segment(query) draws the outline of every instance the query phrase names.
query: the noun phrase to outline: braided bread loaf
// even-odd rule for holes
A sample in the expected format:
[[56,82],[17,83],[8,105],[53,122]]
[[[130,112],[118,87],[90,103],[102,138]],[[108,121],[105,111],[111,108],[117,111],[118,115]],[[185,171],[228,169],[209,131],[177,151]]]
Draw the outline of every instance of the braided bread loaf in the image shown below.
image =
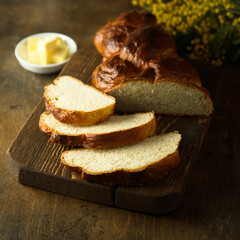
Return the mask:
[[154,111],[159,114],[178,115],[190,115],[209,116],[213,111],[213,106],[210,95],[207,89],[203,88],[197,72],[184,59],[179,57],[176,52],[176,45],[171,37],[161,26],[156,24],[156,20],[155,16],[147,12],[141,11],[131,11],[121,15],[113,22],[108,23],[98,31],[95,37],[94,43],[98,50],[104,57],[103,62],[93,71],[92,82],[93,86],[115,97],[116,99],[116,109],[123,112]]

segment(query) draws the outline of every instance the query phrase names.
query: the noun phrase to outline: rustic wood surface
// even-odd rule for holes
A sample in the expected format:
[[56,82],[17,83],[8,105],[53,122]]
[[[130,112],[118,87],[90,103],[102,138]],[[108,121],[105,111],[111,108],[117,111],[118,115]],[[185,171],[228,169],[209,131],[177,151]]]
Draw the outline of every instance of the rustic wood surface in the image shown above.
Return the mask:
[[[15,181],[6,169],[5,154],[7,150],[43,94],[43,86],[55,78],[58,74],[38,75],[26,71],[21,68],[14,57],[14,47],[19,40],[33,33],[49,31],[62,32],[74,38],[80,47],[85,46],[91,42],[96,30],[108,20],[112,19],[122,12],[132,8],[130,1],[86,0],[78,1],[48,0],[38,1],[8,1],[0,0],[0,51],[1,55],[0,74],[0,102],[1,106],[0,123],[0,164],[0,239],[6,240],[19,239],[154,239],[214,239],[239,239],[240,231],[240,147],[240,135],[239,114],[240,97],[239,66],[229,64],[216,69],[221,76],[221,80],[217,96],[217,103],[211,124],[199,157],[195,164],[184,195],[181,208],[177,211],[163,216],[155,216],[114,208],[40,190],[22,185]],[[206,65],[205,75],[211,74],[211,68]]]
[[[62,164],[60,160],[62,152],[70,148],[60,144],[53,144],[50,140],[50,138],[41,132],[38,127],[38,123],[41,113],[45,111],[44,102],[42,98],[40,102],[36,107],[17,137],[12,144],[6,154],[7,168],[17,181],[23,184],[66,195],[76,197],[94,202],[136,211],[155,214],[161,214],[176,210],[179,206],[193,165],[197,158],[209,126],[210,118],[201,118],[184,116],[180,117],[156,115],[157,121],[157,134],[164,133],[171,131],[179,131],[182,137],[179,149],[180,161],[178,167],[171,171],[163,178],[156,182],[149,185],[139,187],[119,186],[105,186],[101,184],[91,183],[82,180],[81,175],[69,169]],[[90,85],[92,73],[97,65],[101,62],[102,58],[92,44],[81,49],[73,56],[58,76],[69,75],[78,78]],[[218,81],[211,81],[211,76],[205,76],[204,81],[216,87]]]

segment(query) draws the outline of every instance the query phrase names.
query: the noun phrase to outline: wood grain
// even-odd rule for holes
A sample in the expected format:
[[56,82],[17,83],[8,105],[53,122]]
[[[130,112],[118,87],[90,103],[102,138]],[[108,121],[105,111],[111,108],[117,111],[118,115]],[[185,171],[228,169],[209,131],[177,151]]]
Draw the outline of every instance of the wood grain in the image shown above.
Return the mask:
[[[182,136],[182,139],[179,150],[180,154],[180,162],[179,166],[162,179],[150,185],[139,187],[113,186],[106,186],[99,184],[83,181],[80,176],[66,168],[60,161],[61,153],[69,148],[60,144],[53,144],[49,137],[40,132],[38,128],[38,123],[40,115],[44,110],[44,105],[43,100],[41,100],[7,153],[7,165],[9,170],[12,174],[20,183],[63,194],[95,202],[127,209],[155,214],[165,213],[176,209],[179,207],[185,188],[191,168],[198,155],[200,149],[209,124],[210,118],[178,117],[157,116],[158,127],[157,128],[157,133],[161,133],[178,130]],[[78,51],[71,59],[59,75],[70,75],[80,79],[87,84],[91,83],[91,75],[94,69],[101,61],[101,56],[92,45],[90,45]]]
[[[43,240],[81,239],[86,240],[131,240],[135,239],[142,240],[150,239],[185,240],[238,240],[240,233],[240,136],[240,116],[239,73],[240,69],[239,64],[226,64],[220,67],[214,67],[207,63],[195,64],[201,75],[201,79],[212,93],[217,92],[215,100],[215,112],[212,118],[209,130],[204,140],[200,155],[194,165],[182,200],[181,207],[176,211],[160,216],[155,216],[102,205],[26,186],[16,182],[6,169],[5,153],[37,104],[43,93],[43,86],[53,80],[58,74],[42,75],[33,74],[21,68],[15,58],[13,53],[16,43],[28,35],[39,32],[52,31],[63,33],[72,37],[77,43],[80,48],[92,42],[95,32],[108,21],[114,19],[122,12],[133,8],[129,0],[114,1],[110,0],[71,0],[67,1],[57,0],[46,1],[14,0],[8,1],[0,0],[0,50],[1,54],[0,63],[0,180],[0,240]],[[217,91],[211,81],[219,81],[220,75],[220,84]]]

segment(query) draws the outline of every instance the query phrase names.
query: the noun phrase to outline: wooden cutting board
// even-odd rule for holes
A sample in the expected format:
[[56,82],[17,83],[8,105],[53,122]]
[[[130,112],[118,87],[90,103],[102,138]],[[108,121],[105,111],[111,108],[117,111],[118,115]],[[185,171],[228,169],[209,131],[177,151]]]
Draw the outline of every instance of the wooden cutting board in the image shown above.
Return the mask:
[[[31,115],[11,146],[6,153],[7,168],[15,179],[23,184],[35,187],[49,191],[66,195],[97,203],[143,212],[155,214],[160,214],[175,210],[180,206],[181,201],[188,179],[189,174],[194,163],[197,158],[210,122],[210,118],[157,116],[158,127],[157,128],[157,133],[167,132],[177,130],[181,133],[182,139],[179,150],[180,154],[180,161],[179,166],[162,179],[150,185],[139,187],[113,186],[106,186],[99,184],[84,181],[79,174],[66,168],[60,161],[60,156],[63,151],[71,148],[65,146],[52,143],[49,137],[41,132],[38,128],[39,115],[45,110],[43,99],[41,100]],[[59,75],[70,75],[80,79],[87,84],[91,84],[91,75],[94,68],[101,62],[101,57],[94,48],[95,47],[92,46],[78,51],[64,68]],[[202,80],[205,86],[209,87],[212,94],[215,92],[217,81],[204,67]],[[201,69],[199,69],[201,76]]]

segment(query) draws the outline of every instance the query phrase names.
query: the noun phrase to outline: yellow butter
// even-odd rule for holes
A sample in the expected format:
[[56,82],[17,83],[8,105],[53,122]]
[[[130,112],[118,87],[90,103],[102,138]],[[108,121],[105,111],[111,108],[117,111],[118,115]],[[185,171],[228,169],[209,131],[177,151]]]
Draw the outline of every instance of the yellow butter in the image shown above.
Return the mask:
[[65,41],[58,37],[47,37],[40,39],[34,38],[34,37],[28,39],[28,54],[29,62],[35,64],[40,65],[44,65],[63,62],[65,60],[69,57],[69,48]]
[[56,50],[57,46],[57,39],[54,37],[47,37],[43,39],[37,44],[37,50],[39,51],[43,51],[49,53],[54,52],[52,51]]
[[63,62],[65,60],[69,57],[69,48],[63,47],[59,48],[58,48],[51,57],[52,57],[52,62],[57,63]]
[[37,49],[37,43],[42,39],[38,37],[30,37],[32,38],[28,38],[28,52],[31,52]]
[[34,64],[41,65],[46,65],[51,63],[51,58],[50,58],[51,56],[45,52],[43,51],[33,50],[35,51],[30,52],[29,55],[29,62]]

